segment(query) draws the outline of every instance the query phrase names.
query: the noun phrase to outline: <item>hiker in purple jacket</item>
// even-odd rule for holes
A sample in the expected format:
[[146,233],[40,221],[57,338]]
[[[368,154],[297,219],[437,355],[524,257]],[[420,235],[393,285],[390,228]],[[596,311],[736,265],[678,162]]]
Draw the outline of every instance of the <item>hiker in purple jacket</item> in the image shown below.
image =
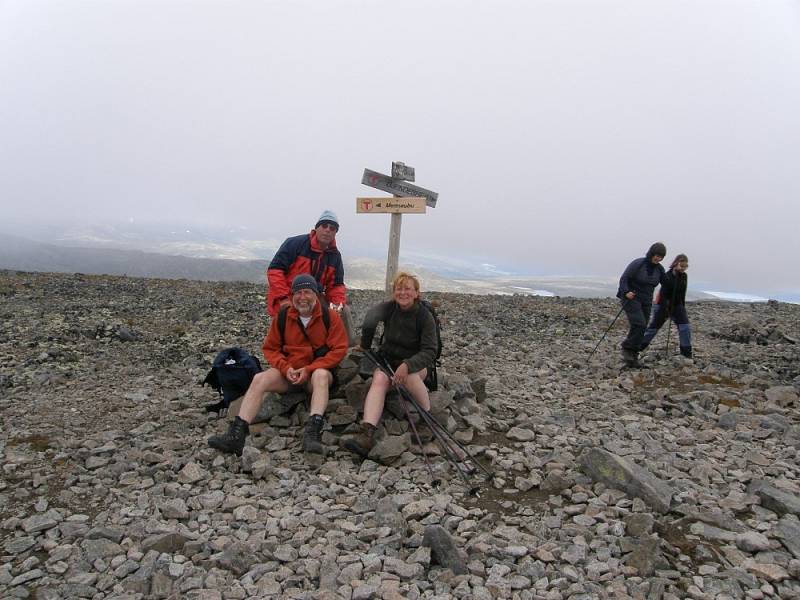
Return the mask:
[[666,255],[666,248],[663,243],[658,242],[651,245],[645,257],[635,259],[627,267],[620,278],[617,296],[620,300],[629,323],[629,330],[627,336],[621,344],[622,357],[626,365],[630,367],[639,367],[638,355],[652,308],[654,288],[664,280],[665,270],[660,263]]

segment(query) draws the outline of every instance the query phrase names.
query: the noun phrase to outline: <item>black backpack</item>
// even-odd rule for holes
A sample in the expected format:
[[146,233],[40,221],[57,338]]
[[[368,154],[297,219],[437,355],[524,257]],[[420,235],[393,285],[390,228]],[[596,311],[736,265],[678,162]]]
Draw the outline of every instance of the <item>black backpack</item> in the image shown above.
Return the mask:
[[[433,306],[428,300],[418,299],[419,305],[431,313],[434,319],[436,329],[437,343],[437,350],[433,364],[429,366],[426,378],[424,382],[430,391],[436,391],[438,388],[438,378],[437,367],[441,365],[441,357],[443,346],[441,336],[441,322]],[[421,336],[424,325],[425,316],[423,310],[417,311],[416,327],[418,336]],[[390,301],[387,312],[384,316],[383,320],[384,325],[394,312],[397,304]],[[384,342],[382,333],[380,343]]]
[[226,348],[219,352],[212,363],[212,367],[202,384],[203,386],[207,384],[219,393],[221,401],[205,406],[206,412],[216,412],[218,417],[226,415],[228,408],[233,400],[245,394],[254,376],[263,370],[259,360],[240,347]]

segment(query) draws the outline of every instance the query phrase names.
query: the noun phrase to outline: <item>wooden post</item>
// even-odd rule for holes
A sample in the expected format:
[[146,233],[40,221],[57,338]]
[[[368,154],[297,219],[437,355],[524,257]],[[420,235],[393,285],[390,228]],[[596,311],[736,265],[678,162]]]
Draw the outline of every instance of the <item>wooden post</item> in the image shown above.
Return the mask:
[[426,207],[436,207],[438,193],[407,182],[415,180],[415,169],[401,162],[392,162],[392,177],[365,168],[361,183],[370,187],[391,193],[395,198],[356,198],[356,213],[391,213],[391,218],[385,289],[388,299],[392,294],[392,282],[398,271],[400,240],[402,221],[402,213],[426,213]]
[[387,266],[385,288],[387,298],[390,298],[392,293],[392,282],[398,270],[400,241],[402,222],[402,213],[391,213],[391,219],[387,260]]

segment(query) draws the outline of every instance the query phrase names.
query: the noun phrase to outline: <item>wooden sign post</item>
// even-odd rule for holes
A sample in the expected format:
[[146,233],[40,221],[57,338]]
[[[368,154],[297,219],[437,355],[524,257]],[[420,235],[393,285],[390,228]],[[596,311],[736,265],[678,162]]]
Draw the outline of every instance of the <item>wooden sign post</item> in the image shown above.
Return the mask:
[[392,162],[392,177],[365,168],[361,184],[392,193],[395,197],[357,198],[357,213],[391,213],[391,218],[385,287],[388,296],[392,294],[391,284],[398,269],[402,213],[425,213],[427,205],[434,209],[439,194],[407,182],[415,179],[415,169],[400,162]]

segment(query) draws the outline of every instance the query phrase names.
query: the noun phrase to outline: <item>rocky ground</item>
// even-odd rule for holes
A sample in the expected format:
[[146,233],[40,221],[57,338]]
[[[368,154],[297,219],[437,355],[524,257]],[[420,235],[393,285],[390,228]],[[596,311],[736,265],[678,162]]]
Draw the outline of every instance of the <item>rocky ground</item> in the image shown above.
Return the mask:
[[[619,308],[613,300],[434,294],[444,326],[443,389],[435,395],[435,414],[495,476],[485,482],[479,471],[468,476],[480,489],[472,495],[435,444],[413,445],[406,422],[387,415],[381,441],[370,460],[358,461],[337,445],[356,421],[365,383],[357,376],[343,386],[329,407],[326,458],[304,457],[299,446],[305,407],[269,401],[241,459],[208,449],[205,438],[227,427],[202,410],[216,396],[200,384],[217,350],[238,345],[258,354],[265,326],[262,285],[0,272],[0,464],[0,596],[4,598],[374,598],[665,599],[800,598],[800,400],[800,306],[777,303],[751,305],[703,302],[689,306],[695,337],[695,361],[678,356],[674,328],[668,349],[663,331],[643,359],[649,369],[624,370],[616,348],[625,328],[619,321],[590,361],[586,358]],[[351,298],[357,317],[381,297],[378,292],[353,292]],[[430,455],[434,486],[421,451]]]

